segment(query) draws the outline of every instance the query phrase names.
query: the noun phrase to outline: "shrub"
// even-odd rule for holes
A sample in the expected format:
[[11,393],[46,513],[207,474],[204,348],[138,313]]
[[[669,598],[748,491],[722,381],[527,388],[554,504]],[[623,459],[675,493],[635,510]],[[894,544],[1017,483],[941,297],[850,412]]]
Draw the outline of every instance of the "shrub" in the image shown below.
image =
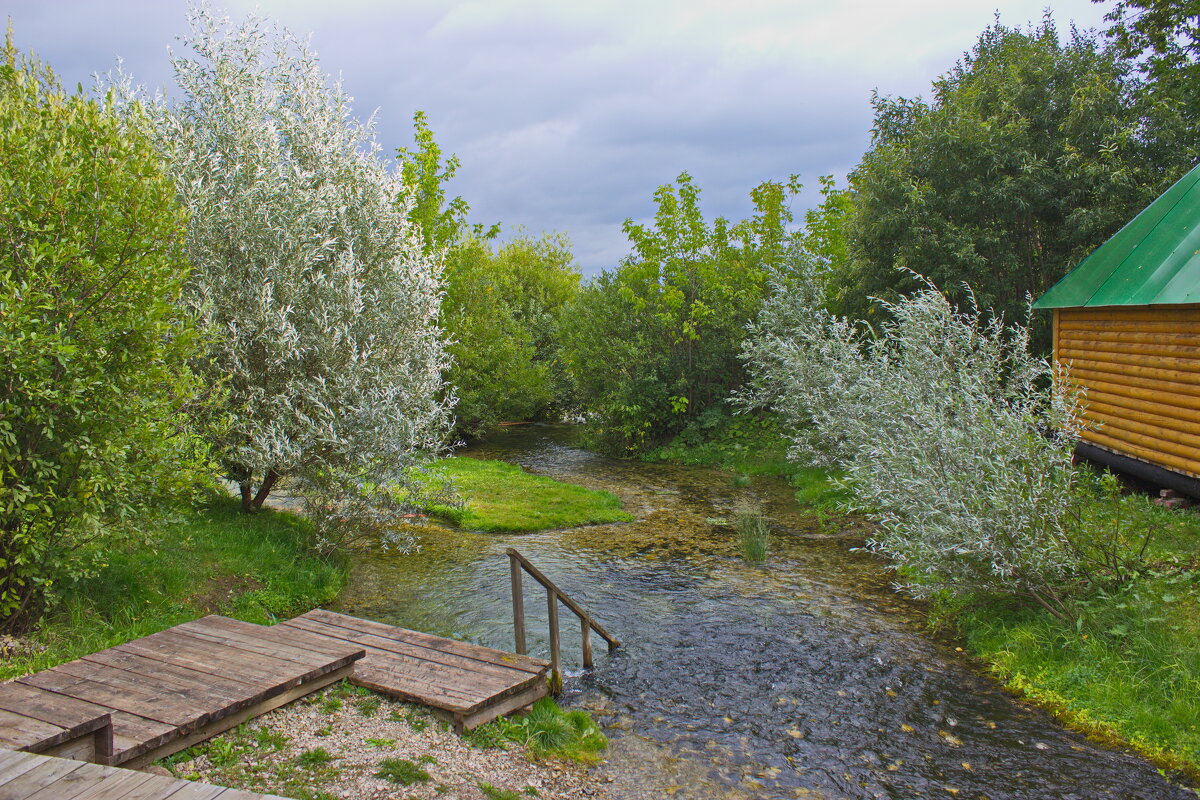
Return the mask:
[[1141,544],[1124,529],[1097,530],[1083,518],[1098,496],[1117,492],[1113,480],[1098,481],[1072,463],[1073,444],[1080,430],[1080,395],[1049,387],[1069,385],[1062,376],[1054,383],[1051,364],[1030,354],[1028,327],[984,317],[977,308],[959,312],[932,286],[886,307],[890,320],[875,334],[818,310],[804,295],[779,294],[746,353],[760,388],[758,399],[772,403],[791,422],[794,454],[814,457],[843,470],[860,506],[870,511],[879,526],[868,547],[892,560],[912,594],[925,597],[937,591],[1014,593],[1035,600],[1059,617],[1071,616],[1070,591],[1097,579],[1122,579]]
[[0,156],[4,185],[0,193],[0,361],[4,366],[0,394],[0,629],[13,630],[30,625],[53,597],[56,586],[86,572],[78,548],[112,534],[115,524],[192,488],[204,464],[203,451],[189,432],[184,408],[199,387],[186,365],[198,346],[193,328],[175,304],[187,273],[181,245],[185,217],[146,133],[145,117],[137,106],[122,120],[91,99],[64,93],[50,69],[17,52],[9,36],[0,63]]
[[156,134],[189,217],[185,251],[195,267],[183,297],[215,337],[212,352],[199,365],[209,382],[227,382],[228,430],[214,443],[227,475],[240,484],[245,510],[258,509],[280,478],[303,475],[402,483],[410,465],[442,446],[450,416],[441,377],[447,361],[437,325],[441,290],[439,258],[425,253],[419,230],[407,217],[413,190],[381,159],[372,128],[350,117],[349,97],[330,80],[306,45],[288,32],[253,17],[237,27],[201,7],[191,10],[190,53],[173,58],[179,101],[158,108]]

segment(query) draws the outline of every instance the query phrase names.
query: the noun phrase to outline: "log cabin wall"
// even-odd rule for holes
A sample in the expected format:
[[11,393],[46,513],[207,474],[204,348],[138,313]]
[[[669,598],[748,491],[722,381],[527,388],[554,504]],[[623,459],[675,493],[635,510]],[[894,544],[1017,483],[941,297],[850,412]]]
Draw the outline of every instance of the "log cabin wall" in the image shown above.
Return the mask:
[[1200,305],[1183,305],[1127,306],[1060,308],[1054,310],[1053,343],[1056,360],[1068,367],[1071,378],[1086,389],[1086,418],[1100,425],[1084,433],[1082,438],[1099,447],[1200,479]]

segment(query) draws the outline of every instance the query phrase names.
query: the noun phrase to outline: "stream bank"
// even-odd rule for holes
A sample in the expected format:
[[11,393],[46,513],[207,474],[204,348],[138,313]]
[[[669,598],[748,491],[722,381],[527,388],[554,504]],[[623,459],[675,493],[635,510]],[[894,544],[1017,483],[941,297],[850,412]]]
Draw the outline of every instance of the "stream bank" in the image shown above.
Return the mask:
[[[1192,791],[1164,780],[1150,764],[1131,754],[1106,749],[1058,726],[1048,715],[1014,700],[950,643],[933,640],[925,631],[923,609],[893,593],[877,561],[853,551],[853,542],[824,529],[796,506],[790,486],[760,478],[748,486],[734,486],[726,475],[708,469],[610,460],[575,447],[577,431],[567,426],[533,426],[499,433],[464,454],[506,460],[549,477],[615,493],[637,521],[520,535],[420,529],[422,551],[409,557],[376,553],[358,558],[337,610],[500,648],[512,648],[506,547],[516,547],[625,642],[625,646],[567,681],[568,701],[592,711],[613,742],[604,773],[614,797],[903,798],[934,796],[1023,800],[1072,799],[1153,800],[1195,798]],[[755,502],[772,521],[771,551],[762,565],[745,564],[729,524],[736,505]],[[535,655],[547,652],[545,617],[530,613],[530,643]],[[577,639],[565,636],[564,663],[580,664]]]

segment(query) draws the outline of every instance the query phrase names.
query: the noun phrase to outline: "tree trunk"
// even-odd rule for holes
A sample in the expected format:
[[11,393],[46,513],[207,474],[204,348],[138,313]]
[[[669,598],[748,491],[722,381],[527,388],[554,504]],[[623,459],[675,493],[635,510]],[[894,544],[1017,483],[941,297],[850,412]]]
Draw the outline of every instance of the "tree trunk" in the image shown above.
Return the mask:
[[253,495],[252,486],[249,479],[239,482],[242,510],[242,512],[249,513],[253,511]]
[[261,484],[257,493],[251,502],[251,510],[255,511],[259,510],[280,476],[274,469],[268,469]]

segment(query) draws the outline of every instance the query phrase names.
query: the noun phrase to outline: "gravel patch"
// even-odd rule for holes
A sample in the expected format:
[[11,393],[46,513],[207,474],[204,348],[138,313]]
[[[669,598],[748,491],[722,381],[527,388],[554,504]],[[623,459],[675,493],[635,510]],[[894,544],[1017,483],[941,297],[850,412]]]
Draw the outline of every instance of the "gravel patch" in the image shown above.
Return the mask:
[[[235,730],[163,761],[176,776],[237,788],[309,800],[402,798],[408,800],[509,800],[531,798],[609,800],[608,780],[599,770],[556,760],[533,761],[523,747],[510,745],[507,749],[475,747],[427,710],[342,684],[309,696],[249,722]],[[389,758],[393,780],[375,775]],[[480,784],[495,788],[490,794]]]

